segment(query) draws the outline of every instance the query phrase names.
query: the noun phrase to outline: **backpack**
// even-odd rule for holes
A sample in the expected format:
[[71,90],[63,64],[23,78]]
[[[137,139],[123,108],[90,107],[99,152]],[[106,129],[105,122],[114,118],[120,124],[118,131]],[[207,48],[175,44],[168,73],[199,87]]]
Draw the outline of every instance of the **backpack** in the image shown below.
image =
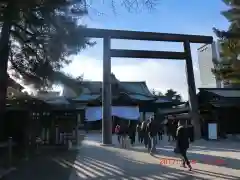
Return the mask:
[[115,133],[119,133],[120,131],[120,126],[118,124],[115,128]]

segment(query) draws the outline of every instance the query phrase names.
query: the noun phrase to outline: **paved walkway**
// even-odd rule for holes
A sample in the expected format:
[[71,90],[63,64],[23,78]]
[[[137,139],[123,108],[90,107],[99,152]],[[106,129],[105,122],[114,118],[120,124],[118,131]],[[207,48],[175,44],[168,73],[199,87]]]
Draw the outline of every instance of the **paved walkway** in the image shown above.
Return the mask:
[[[214,179],[218,180],[222,179],[229,180],[240,180],[240,143],[227,141],[217,142],[208,142],[201,140],[194,143],[189,151],[189,155],[190,159],[194,160],[193,171],[189,171],[180,167],[179,164],[173,162],[170,164],[160,164],[160,159],[166,158],[177,159],[173,152],[173,143],[169,143],[165,140],[158,145],[159,154],[155,157],[150,156],[143,147],[142,145],[137,145],[129,150],[125,150],[118,147],[118,145],[112,147],[100,146],[100,135],[96,134],[92,135],[88,135],[78,153],[75,153],[74,151],[57,155],[53,157],[38,158],[34,161],[25,165],[5,178],[5,180],[79,180],[77,179],[102,180],[118,179],[127,180],[155,180],[178,179]],[[114,136],[114,141],[116,144],[116,139]]]

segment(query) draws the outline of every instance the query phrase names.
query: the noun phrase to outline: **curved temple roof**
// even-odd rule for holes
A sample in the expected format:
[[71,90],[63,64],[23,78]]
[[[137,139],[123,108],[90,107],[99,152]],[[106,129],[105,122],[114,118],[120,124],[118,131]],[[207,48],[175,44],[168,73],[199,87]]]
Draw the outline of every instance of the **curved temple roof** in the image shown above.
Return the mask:
[[[155,98],[148,88],[145,81],[137,82],[120,82],[112,73],[112,85],[117,85],[119,90],[122,94],[123,93],[127,94],[130,98],[138,100],[154,100]],[[87,101],[94,100],[100,98],[102,91],[102,82],[100,81],[83,81],[81,84],[81,85],[84,89],[82,94],[78,97],[72,100],[79,101]]]

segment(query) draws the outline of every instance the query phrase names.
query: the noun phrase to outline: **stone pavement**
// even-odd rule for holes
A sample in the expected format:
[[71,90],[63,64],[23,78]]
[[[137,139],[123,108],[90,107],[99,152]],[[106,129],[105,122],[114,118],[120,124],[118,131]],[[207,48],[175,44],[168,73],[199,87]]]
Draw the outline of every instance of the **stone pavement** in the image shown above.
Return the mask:
[[100,144],[100,134],[90,134],[84,141],[82,146],[76,154],[75,151],[59,154],[49,157],[39,158],[32,162],[25,165],[5,178],[5,180],[76,180],[80,179],[99,180],[109,180],[113,179],[132,180],[156,180],[179,179],[211,179],[240,180],[240,143],[238,142],[227,141],[215,142],[201,140],[193,143],[189,151],[189,158],[196,162],[193,166],[193,171],[189,171],[180,167],[178,163],[166,164],[160,164],[160,160],[164,158],[176,159],[177,158],[173,151],[174,143],[170,143],[165,140],[160,142],[158,146],[158,154],[154,157],[146,153],[146,151],[142,145],[137,145],[134,147],[127,150],[119,148],[116,142],[116,137],[113,138],[116,145],[112,147],[102,146]]

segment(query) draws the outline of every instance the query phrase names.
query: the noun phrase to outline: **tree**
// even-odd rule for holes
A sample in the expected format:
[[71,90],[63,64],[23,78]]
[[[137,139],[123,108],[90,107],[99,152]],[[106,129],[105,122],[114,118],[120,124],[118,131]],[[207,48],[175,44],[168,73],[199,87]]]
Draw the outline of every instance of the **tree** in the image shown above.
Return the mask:
[[155,97],[156,95],[156,90],[154,89],[153,88],[152,93]]
[[220,55],[221,59],[221,61],[216,64],[215,63],[215,67],[212,71],[214,74],[218,79],[231,82],[233,84],[237,83],[236,84],[240,83],[240,62],[238,58],[240,53],[240,41],[236,39],[228,39],[224,38],[224,39],[220,41],[221,46],[221,50],[222,50]]
[[239,17],[240,11],[240,2],[237,0],[223,0],[223,2],[230,8],[227,10],[220,13],[231,23],[229,28],[228,31],[221,31],[215,28],[214,29],[215,32],[218,37],[224,37],[229,39],[233,38],[233,39],[237,38],[238,40],[240,37],[240,31],[239,33],[240,25],[240,15]]
[[[103,0],[102,3],[109,7],[113,10],[114,13],[117,13],[117,8],[118,10],[119,6],[123,7],[129,11],[130,12],[138,12],[143,10],[144,9],[151,10],[155,9],[155,8],[161,0]],[[98,9],[93,9],[94,1],[87,1],[86,6],[90,9],[94,10],[98,14],[102,14],[105,12],[99,12]]]
[[165,94],[166,97],[171,100],[181,101],[182,99],[181,95],[177,93],[177,92],[172,89],[171,89],[167,90],[167,92]]
[[218,30],[219,29],[214,28],[214,31],[216,35],[220,38],[220,42],[221,48],[222,51],[220,55],[222,60],[216,64],[216,66],[212,71],[217,78],[224,81],[225,82],[229,82],[233,85],[234,84],[239,84],[240,82],[240,63],[238,59],[239,58],[240,50],[240,15],[239,17],[240,11],[240,5],[239,1],[233,0],[224,0],[225,4],[230,7],[229,10],[222,12],[223,16],[229,20],[231,24],[227,32]]
[[[8,60],[10,60],[11,68],[23,78],[36,82],[46,88],[51,80],[58,79],[62,77],[67,77],[63,74],[57,73],[64,65],[70,62],[67,58],[70,55],[78,53],[81,49],[86,47],[87,44],[91,45],[88,40],[81,35],[81,30],[85,27],[78,24],[78,18],[86,14],[86,10],[82,0],[64,0],[52,1],[48,0],[42,1],[29,1],[27,0],[23,3],[19,1],[5,1],[0,1],[1,6],[0,10],[1,22],[0,54],[0,106],[0,123],[3,122],[5,111]],[[1,128],[4,124],[0,124]]]
[[152,89],[152,93],[155,97],[159,97],[163,96],[162,92],[158,91],[157,91],[154,89]]

